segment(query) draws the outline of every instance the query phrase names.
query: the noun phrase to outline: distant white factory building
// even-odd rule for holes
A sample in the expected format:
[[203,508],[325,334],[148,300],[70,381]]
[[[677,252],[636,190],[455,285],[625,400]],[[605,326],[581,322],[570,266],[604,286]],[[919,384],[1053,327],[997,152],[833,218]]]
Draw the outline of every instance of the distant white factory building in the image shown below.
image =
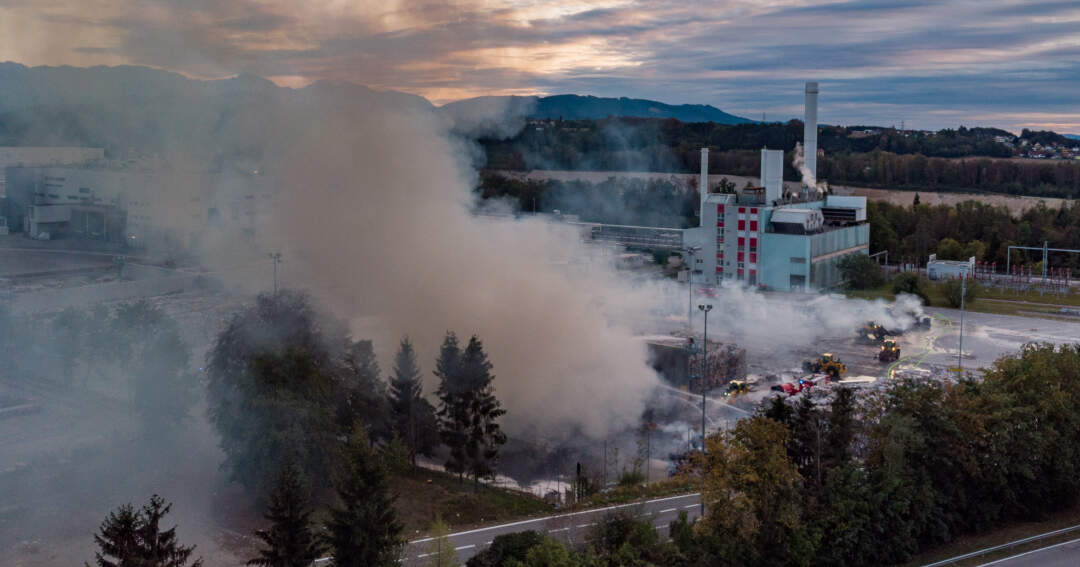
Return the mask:
[[18,166],[29,166],[81,165],[104,159],[104,149],[87,147],[45,147],[23,146],[0,146],[0,198],[6,197],[6,180],[5,171],[7,167]]
[[129,246],[140,247],[156,241],[166,241],[182,247],[196,244],[203,231],[216,227],[227,228],[239,234],[252,234],[259,216],[270,213],[275,194],[268,180],[258,174],[190,172],[133,167],[116,164],[99,164],[91,167],[9,167],[5,169],[8,182],[8,225],[12,232],[20,231],[33,238],[79,238],[124,243]]
[[[806,167],[810,174],[801,192],[785,194],[782,181],[783,151],[762,149],[760,187],[746,188],[734,194],[712,194],[702,190],[700,227],[684,230],[683,246],[690,250],[691,276],[695,283],[709,285],[733,282],[770,289],[789,291],[830,288],[842,282],[839,264],[845,256],[869,253],[869,226],[866,221],[866,197],[820,196],[816,190],[817,125],[816,121],[817,83],[806,83],[806,123],[804,135]],[[700,187],[708,188],[708,149],[702,149]]]

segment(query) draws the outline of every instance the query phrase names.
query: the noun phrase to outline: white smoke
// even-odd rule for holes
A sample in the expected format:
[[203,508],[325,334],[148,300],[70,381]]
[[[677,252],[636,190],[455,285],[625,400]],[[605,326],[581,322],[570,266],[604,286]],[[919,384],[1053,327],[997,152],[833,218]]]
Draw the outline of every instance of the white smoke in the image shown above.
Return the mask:
[[445,331],[454,331],[463,339],[478,333],[494,364],[496,393],[508,411],[505,423],[511,433],[534,430],[553,437],[578,431],[597,438],[637,421],[657,377],[647,365],[644,348],[625,327],[610,325],[596,296],[625,288],[615,271],[604,264],[581,270],[572,262],[583,245],[577,231],[537,219],[521,221],[470,214],[475,173],[468,164],[469,146],[450,134],[451,123],[439,114],[372,100],[343,100],[327,96],[277,112],[275,130],[292,134],[267,141],[266,153],[283,188],[276,219],[258,229],[262,239],[282,246],[291,284],[307,288],[346,319],[367,318],[385,355],[405,333],[414,339],[428,373]]
[[800,173],[802,184],[815,193],[819,197],[827,193],[828,189],[828,183],[817,180],[806,164],[803,147],[800,142],[796,142],[792,164]]

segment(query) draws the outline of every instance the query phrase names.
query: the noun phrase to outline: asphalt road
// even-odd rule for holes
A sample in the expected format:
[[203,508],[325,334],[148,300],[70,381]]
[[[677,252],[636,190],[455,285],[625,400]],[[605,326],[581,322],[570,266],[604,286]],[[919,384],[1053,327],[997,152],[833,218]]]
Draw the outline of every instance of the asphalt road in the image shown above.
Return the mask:
[[[677,496],[552,516],[482,528],[450,534],[449,539],[456,549],[459,560],[463,562],[491,544],[494,536],[530,530],[543,532],[565,543],[579,543],[586,539],[598,520],[609,514],[626,511],[638,517],[648,518],[661,534],[665,534],[671,522],[677,519],[680,512],[685,511],[692,520],[699,515],[699,494]],[[405,565],[423,564],[425,559],[437,550],[433,548],[434,540],[430,537],[409,542]]]
[[1074,567],[1080,564],[1080,538],[1009,557],[980,565],[979,567]]

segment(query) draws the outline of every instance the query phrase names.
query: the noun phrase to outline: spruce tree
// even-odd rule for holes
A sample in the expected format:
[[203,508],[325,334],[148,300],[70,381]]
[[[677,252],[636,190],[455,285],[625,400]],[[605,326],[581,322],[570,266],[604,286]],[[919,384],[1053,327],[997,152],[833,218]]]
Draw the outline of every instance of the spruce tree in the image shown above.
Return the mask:
[[389,492],[388,475],[371,450],[361,431],[350,440],[345,450],[345,460],[342,471],[334,487],[341,505],[330,510],[331,517],[327,525],[327,542],[334,559],[334,565],[340,567],[367,567],[396,566],[405,544],[402,534],[403,526],[398,522],[394,508],[395,499]]
[[196,546],[181,546],[176,537],[176,526],[164,531],[160,529],[160,522],[172,507],[156,494],[151,497],[149,504],[136,511],[131,504],[122,506],[107,516],[100,528],[100,533],[93,536],[100,550],[95,553],[95,562],[100,567],[202,567],[202,558],[188,563]]
[[448,332],[441,347],[434,374],[440,379],[437,395],[441,403],[437,413],[441,440],[451,450],[445,465],[447,471],[458,474],[461,479],[468,468],[466,449],[468,438],[467,430],[469,421],[467,401],[465,394],[467,389],[463,383],[463,374],[461,370],[462,354],[456,335],[452,332]]
[[434,446],[429,430],[433,415],[433,408],[422,396],[422,386],[420,369],[413,346],[408,337],[404,337],[401,342],[395,361],[390,387],[389,399],[391,427],[407,445],[411,462],[415,467],[417,454],[430,454]]
[[308,498],[301,481],[298,469],[291,460],[287,460],[279,472],[264,518],[272,523],[268,530],[255,530],[255,536],[266,544],[266,548],[259,551],[259,557],[249,560],[246,564],[268,567],[308,567],[320,556],[322,549],[321,543],[313,532],[310,519],[311,511],[308,506]]
[[[162,519],[171,509],[172,503],[165,503],[161,497],[155,494],[151,496],[149,504],[143,506],[138,538],[143,550],[143,561],[140,565],[159,567],[184,567],[188,565],[188,561],[196,546],[185,547],[179,544],[176,534],[176,526],[164,531],[160,530],[160,523]],[[202,566],[202,559],[197,559],[190,567],[198,567]]]
[[347,432],[357,419],[361,420],[367,427],[372,441],[389,439],[391,435],[387,428],[388,408],[385,384],[381,378],[381,371],[375,356],[372,341],[368,340],[348,341],[344,357],[345,387],[344,403],[339,409],[339,425]]
[[95,554],[95,562],[98,567],[119,567],[123,565],[129,565],[138,556],[139,546],[138,535],[139,515],[131,504],[127,504],[120,507],[114,511],[110,512],[99,528],[99,534],[94,534],[93,539],[100,549]]
[[461,369],[467,389],[464,395],[467,416],[466,443],[467,472],[473,476],[475,483],[480,479],[494,476],[499,447],[506,442],[506,438],[496,420],[506,413],[494,394],[492,368],[479,338],[473,335],[462,355]]

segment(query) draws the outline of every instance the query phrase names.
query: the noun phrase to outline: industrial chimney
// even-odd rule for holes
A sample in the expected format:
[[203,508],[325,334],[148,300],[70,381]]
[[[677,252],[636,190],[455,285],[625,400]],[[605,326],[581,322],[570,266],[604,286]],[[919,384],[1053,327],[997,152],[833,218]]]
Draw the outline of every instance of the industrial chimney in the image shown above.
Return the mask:
[[699,187],[700,195],[700,214],[702,218],[704,217],[705,203],[708,196],[708,148],[704,146],[701,150],[701,163]]
[[817,106],[818,82],[806,82],[805,89],[805,107],[803,147],[805,164],[810,174],[810,183],[817,184],[817,169],[816,165],[817,151]]

